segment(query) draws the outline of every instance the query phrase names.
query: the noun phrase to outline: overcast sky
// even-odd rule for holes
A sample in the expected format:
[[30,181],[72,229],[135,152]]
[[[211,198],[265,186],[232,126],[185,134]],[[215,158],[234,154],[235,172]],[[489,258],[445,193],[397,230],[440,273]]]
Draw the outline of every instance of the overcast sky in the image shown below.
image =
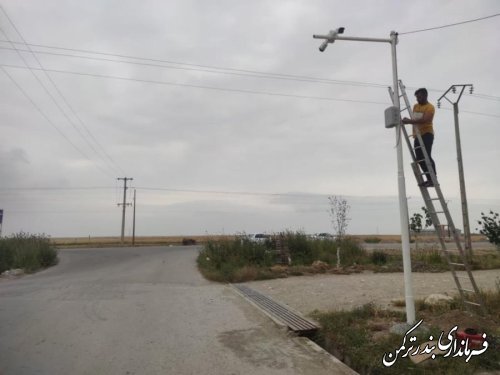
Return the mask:
[[[459,101],[463,158],[472,227],[482,210],[500,211],[500,122],[499,17],[422,32],[411,32],[500,14],[498,0],[348,1],[332,0],[258,1],[205,1],[197,0],[137,1],[1,0],[0,25],[0,209],[4,210],[3,235],[19,232],[46,233],[54,237],[120,235],[122,210],[117,205],[123,198],[123,177],[133,178],[129,185],[137,191],[137,235],[173,235],[270,232],[293,228],[313,232],[331,231],[327,196],[340,194],[351,204],[349,233],[400,233],[395,130],[384,128],[384,109],[392,104],[386,88],[392,84],[390,44],[337,41],[322,54],[317,50],[321,42],[311,37],[341,26],[345,27],[345,36],[388,38],[392,29],[400,33],[397,50],[399,74],[413,104],[415,88],[427,86],[432,104],[453,84],[474,84],[473,96],[467,91]],[[440,184],[454,214],[456,226],[461,228],[460,197],[452,105],[446,102],[436,109],[434,155]],[[410,214],[419,211],[423,204],[404,148],[405,172]],[[131,234],[131,207],[127,209],[126,235]],[[127,202],[131,202],[133,189],[127,190]]]

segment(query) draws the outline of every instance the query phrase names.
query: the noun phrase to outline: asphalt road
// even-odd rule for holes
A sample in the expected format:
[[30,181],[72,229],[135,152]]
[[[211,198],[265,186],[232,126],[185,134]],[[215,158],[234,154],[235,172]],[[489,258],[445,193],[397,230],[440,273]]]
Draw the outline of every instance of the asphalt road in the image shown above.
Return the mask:
[[196,268],[197,247],[150,247],[146,248],[121,248],[61,250],[59,265],[39,273],[12,280],[0,280],[0,375],[47,374],[122,374],[218,374],[333,374],[352,373],[344,366],[303,338],[292,337],[239,295],[230,286],[207,282],[201,277]]

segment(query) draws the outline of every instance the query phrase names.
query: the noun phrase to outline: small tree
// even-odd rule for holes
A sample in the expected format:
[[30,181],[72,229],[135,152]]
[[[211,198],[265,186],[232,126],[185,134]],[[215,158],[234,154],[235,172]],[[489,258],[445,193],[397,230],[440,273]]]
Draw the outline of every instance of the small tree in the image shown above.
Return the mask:
[[425,215],[425,221],[423,224],[422,220],[424,217],[422,214],[418,213],[414,213],[412,217],[410,219],[410,230],[414,233],[415,239],[415,245],[416,251],[418,248],[418,234],[425,228],[432,226],[432,220],[428,211],[425,207],[421,207]]
[[415,244],[415,248],[417,251],[418,247],[418,235],[422,230],[423,229],[422,224],[422,218],[423,218],[422,214],[418,213],[414,213],[412,217],[410,219],[410,229],[414,234]]
[[488,216],[481,212],[481,220],[477,223],[483,227],[478,231],[487,237],[489,242],[496,245],[500,251],[500,226],[499,213],[494,213],[491,209]]
[[425,228],[430,227],[433,225],[432,219],[429,212],[426,207],[421,207],[425,215]]
[[340,268],[341,263],[341,259],[340,255],[341,251],[341,245],[347,229],[348,223],[350,220],[348,213],[350,209],[350,206],[345,199],[341,196],[330,196],[328,198],[330,206],[329,212],[333,229],[336,236],[337,246],[337,268]]

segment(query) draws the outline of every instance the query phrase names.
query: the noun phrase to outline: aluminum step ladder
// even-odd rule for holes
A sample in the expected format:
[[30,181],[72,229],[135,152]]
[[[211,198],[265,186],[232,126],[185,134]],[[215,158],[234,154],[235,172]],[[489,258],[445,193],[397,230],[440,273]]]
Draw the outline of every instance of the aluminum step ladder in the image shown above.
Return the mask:
[[[461,243],[459,234],[456,229],[454,224],[438,181],[431,164],[430,158],[426,150],[420,133],[417,127],[415,133],[420,145],[416,148],[410,141],[409,136],[404,125],[402,126],[401,132],[407,144],[412,160],[411,166],[420,189],[426,207],[440,242],[442,253],[447,261],[461,298],[463,304],[468,311],[473,312],[477,312],[484,315],[485,310],[481,295],[471,271],[470,265]],[[409,117],[413,119],[414,115],[404,86],[401,80],[399,80],[399,86],[401,94],[399,100],[403,99],[404,103],[401,107],[401,113],[408,111]],[[449,250],[445,241],[444,225],[441,224],[442,219],[446,223],[449,232],[453,237],[457,250]],[[423,185],[424,180],[423,177],[427,174],[434,186],[428,187]],[[417,160],[415,149],[421,148],[424,158],[423,160]],[[428,172],[425,173],[419,169],[419,163],[425,162]],[[392,89],[388,88],[392,99],[394,97]],[[434,189],[435,195],[430,195]],[[459,274],[456,271],[466,271]]]

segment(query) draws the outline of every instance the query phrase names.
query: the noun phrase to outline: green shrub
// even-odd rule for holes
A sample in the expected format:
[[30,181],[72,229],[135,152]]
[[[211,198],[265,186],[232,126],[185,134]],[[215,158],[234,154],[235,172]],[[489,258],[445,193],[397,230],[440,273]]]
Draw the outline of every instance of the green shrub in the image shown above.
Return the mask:
[[480,233],[486,236],[489,242],[496,245],[500,251],[500,221],[499,219],[500,215],[490,210],[489,215],[491,216],[488,216],[481,212],[481,221],[478,221],[478,224],[481,225]]
[[352,239],[346,236],[341,242],[331,239],[310,239],[302,232],[285,232],[286,241],[292,260],[292,265],[309,265],[318,260],[322,261],[331,265],[336,265],[337,259],[337,249],[339,245],[341,249],[341,264],[343,267],[366,263],[367,256],[365,250]]
[[419,250],[415,252],[414,253],[414,260],[423,262],[429,265],[442,265],[446,264],[447,266],[447,262],[443,255],[442,257],[441,251],[434,249],[430,249],[432,250]]
[[[269,271],[270,267],[276,264],[277,257],[276,248],[276,239],[278,235],[284,238],[284,244],[288,248],[292,262],[290,270],[291,274],[303,272],[296,267],[309,266],[315,261],[319,260],[331,265],[336,265],[336,251],[339,243],[332,240],[310,240],[305,233],[288,231],[279,234],[263,243],[252,242],[246,237],[216,241],[209,241],[204,247],[200,253],[197,260],[199,268],[206,278],[216,281],[233,282],[267,278],[280,276]],[[367,263],[366,251],[350,238],[346,238],[341,242],[342,266]]]
[[270,267],[273,263],[274,255],[266,244],[252,242],[247,237],[233,239],[226,239],[218,241],[208,241],[197,258],[198,266],[207,277],[213,280],[233,282],[237,274],[242,275],[241,269],[248,266],[259,267]]
[[372,263],[376,265],[384,265],[387,263],[388,259],[388,255],[382,251],[375,251],[371,254],[370,259],[371,263]]
[[306,234],[302,232],[295,232],[287,231],[287,232],[279,234],[284,236],[286,244],[289,250],[291,259],[292,261],[292,265],[308,265],[317,260],[318,260],[319,248],[318,244],[314,244],[314,241],[309,240]]
[[45,268],[58,263],[57,251],[46,235],[35,235],[22,232],[8,237],[0,239],[0,273],[6,270],[19,268],[23,269],[27,272],[33,272],[41,268]]
[[336,246],[341,246],[341,260],[342,266],[350,266],[360,264],[364,264],[368,262],[368,256],[366,250],[362,247],[353,239],[349,237],[345,237],[340,243],[336,243]]

